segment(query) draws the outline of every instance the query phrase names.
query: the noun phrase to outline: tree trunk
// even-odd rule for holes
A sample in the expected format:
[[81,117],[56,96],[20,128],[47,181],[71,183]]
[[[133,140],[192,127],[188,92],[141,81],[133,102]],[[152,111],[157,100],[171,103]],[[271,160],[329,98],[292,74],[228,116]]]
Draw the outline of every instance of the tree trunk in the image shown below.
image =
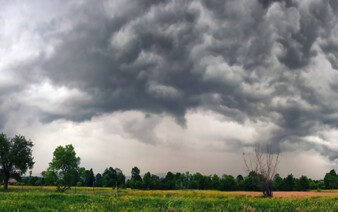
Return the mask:
[[4,190],[7,190],[8,188],[9,176],[5,176],[4,179]]
[[263,193],[264,197],[273,197],[272,188],[272,181],[270,180],[264,180],[263,185]]
[[61,192],[62,193],[71,188],[69,187],[71,186],[66,186],[60,187],[62,186],[57,186],[57,192]]

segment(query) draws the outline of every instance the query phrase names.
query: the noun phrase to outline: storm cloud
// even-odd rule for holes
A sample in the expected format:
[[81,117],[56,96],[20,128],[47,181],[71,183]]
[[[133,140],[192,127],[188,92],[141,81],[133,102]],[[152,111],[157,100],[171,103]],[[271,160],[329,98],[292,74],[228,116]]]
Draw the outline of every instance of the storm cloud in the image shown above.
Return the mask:
[[187,114],[192,111],[213,112],[225,123],[229,122],[255,130],[257,134],[251,141],[227,137],[221,132],[215,136],[233,151],[258,142],[279,146],[282,151],[313,150],[335,161],[338,157],[335,134],[338,126],[338,1],[330,0],[229,0],[225,1],[211,0],[169,0],[161,1],[139,0],[118,0],[114,1],[86,1],[70,2],[52,1],[46,4],[35,0],[30,6],[17,1],[8,5],[1,3],[7,10],[18,14],[16,28],[12,28],[11,17],[1,14],[0,41],[2,61],[0,67],[1,78],[0,83],[0,128],[6,126],[9,115],[16,111],[24,114],[30,110],[43,123],[64,120],[81,123],[103,115],[129,111],[139,111],[146,115],[137,122],[128,122],[122,127],[134,138],[153,145],[162,143],[160,137],[154,131],[164,116],[172,116],[183,131],[188,128]]

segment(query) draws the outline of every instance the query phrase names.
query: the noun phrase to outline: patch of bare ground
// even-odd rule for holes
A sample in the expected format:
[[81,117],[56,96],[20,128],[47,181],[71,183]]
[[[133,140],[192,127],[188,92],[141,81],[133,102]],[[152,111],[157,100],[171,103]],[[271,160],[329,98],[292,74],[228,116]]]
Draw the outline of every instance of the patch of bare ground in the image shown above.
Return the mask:
[[280,198],[286,197],[297,198],[314,197],[338,197],[338,193],[334,192],[319,192],[311,191],[309,192],[275,192],[273,193],[274,197],[282,197]]
[[[324,192],[326,191],[318,192],[314,191],[304,192],[294,191],[296,192],[288,191],[276,191],[278,192],[273,192],[273,197],[276,198],[300,198],[319,197],[338,197],[338,192]],[[262,196],[262,193],[260,192],[251,192],[239,191],[237,192],[229,192],[229,194],[245,195],[254,196]]]

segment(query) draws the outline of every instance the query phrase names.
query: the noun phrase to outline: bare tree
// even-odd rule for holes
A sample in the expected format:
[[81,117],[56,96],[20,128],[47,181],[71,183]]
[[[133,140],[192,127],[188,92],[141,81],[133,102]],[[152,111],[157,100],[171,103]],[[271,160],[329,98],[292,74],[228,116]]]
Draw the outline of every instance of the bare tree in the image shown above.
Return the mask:
[[253,171],[262,176],[262,187],[263,195],[266,197],[272,197],[273,195],[272,188],[272,184],[273,178],[276,172],[277,167],[279,163],[279,151],[274,153],[272,150],[270,145],[266,145],[266,150],[261,149],[259,145],[258,145],[256,146],[255,147],[255,153],[253,157],[247,157],[244,152],[243,154],[244,162],[248,173],[252,171]]

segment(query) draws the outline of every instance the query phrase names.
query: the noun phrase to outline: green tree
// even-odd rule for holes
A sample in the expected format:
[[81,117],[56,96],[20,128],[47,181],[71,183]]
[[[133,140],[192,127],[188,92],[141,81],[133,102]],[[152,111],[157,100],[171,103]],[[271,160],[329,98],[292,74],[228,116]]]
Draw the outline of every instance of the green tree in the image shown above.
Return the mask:
[[273,182],[273,189],[278,191],[282,190],[283,182],[283,180],[281,176],[277,173],[274,177]]
[[141,189],[142,187],[142,177],[140,175],[140,171],[138,167],[133,167],[131,171],[131,175],[132,175],[130,180],[127,181],[128,186],[131,188]]
[[221,179],[220,182],[220,190],[225,191],[232,191],[236,189],[236,182],[235,178],[231,175],[228,175],[224,174]]
[[119,187],[125,187],[125,180],[126,178],[121,169],[117,168],[115,168],[116,173],[117,185]]
[[330,173],[330,175],[334,176],[338,176],[337,175],[334,169],[332,169],[329,173]]
[[211,178],[211,185],[212,189],[218,189],[216,190],[220,189],[220,179],[218,175],[214,174]]
[[204,189],[204,177],[201,173],[197,172],[198,173],[193,174],[191,178],[191,185],[192,189]]
[[85,181],[86,175],[88,171],[88,169],[87,171],[84,167],[80,167],[78,170],[78,180],[76,184],[77,186],[81,186],[85,185]]
[[140,175],[140,171],[138,167],[133,167],[131,172],[133,180],[134,179],[140,181],[142,181],[142,179]]
[[[92,187],[95,180],[95,176],[92,169],[88,170],[87,171],[84,167],[80,167],[78,173],[79,171],[79,178],[80,176],[79,182],[81,182],[81,185],[88,187]],[[79,185],[79,184],[80,183],[76,184]]]
[[160,179],[159,177],[155,175],[150,173],[151,172],[146,172],[148,173],[145,173],[142,181],[143,189],[151,189],[149,190],[159,189],[160,183]]
[[325,174],[324,181],[325,187],[328,189],[334,189],[338,188],[338,177],[334,169],[333,168],[330,172]]
[[319,192],[320,190],[325,188],[325,185],[324,180],[314,180],[310,181],[310,189],[317,189]]
[[284,187],[284,189],[282,190],[291,191],[295,190],[295,186],[296,182],[294,176],[291,174],[290,174],[285,178],[283,179]]
[[57,179],[56,185],[57,187],[57,191],[62,192],[63,192],[75,185],[78,181],[79,176],[78,171],[80,162],[80,158],[76,156],[76,153],[73,146],[71,144],[69,145],[64,146],[66,147],[60,146],[58,146],[55,150],[53,154],[53,158],[49,165],[47,172],[51,172],[54,173]]
[[102,176],[99,172],[97,175],[96,173],[94,185],[97,187],[102,187]]
[[56,173],[50,170],[46,170],[48,171],[44,171],[41,173],[45,181],[45,185],[55,185],[57,180],[57,176]]
[[261,190],[262,176],[254,171],[251,171],[247,177],[245,177],[244,182],[244,186],[245,190],[250,191],[257,191]]
[[166,189],[172,190],[175,189],[175,175],[171,172],[170,171],[168,172],[167,173],[163,181],[164,187]]
[[42,179],[39,178],[35,181],[34,186],[41,186],[42,184]]
[[236,178],[237,184],[237,190],[244,190],[245,189],[244,186],[244,177],[242,175],[238,175]]
[[143,181],[143,188],[146,189],[150,189],[153,187],[152,183],[153,185],[153,180],[151,176],[151,174],[152,173],[148,172],[144,174]]
[[306,191],[310,189],[310,179],[309,181],[308,177],[305,176],[301,176],[297,182],[297,190],[304,191]]
[[244,180],[244,179],[242,175],[238,175],[236,178],[237,182],[245,181]]
[[32,169],[34,164],[32,155],[32,151],[33,143],[29,140],[28,140],[23,136],[17,135],[13,138],[8,138],[3,132],[0,136],[0,172],[3,178],[4,184],[4,190],[8,189],[8,182],[10,177],[14,177],[18,178],[20,175],[25,174],[28,169]]
[[92,187],[94,183],[95,179],[95,177],[92,167],[89,171],[87,170],[86,169],[85,180],[84,185],[87,186]]
[[114,169],[111,167],[105,169],[102,175],[102,185],[105,187],[114,187],[116,185],[117,179],[116,173],[115,169]]
[[39,178],[36,176],[32,177],[30,177],[28,183],[28,185],[30,185],[34,186],[36,183],[36,182]]
[[175,188],[178,189],[185,189],[185,175],[181,173],[177,172],[175,175]]

